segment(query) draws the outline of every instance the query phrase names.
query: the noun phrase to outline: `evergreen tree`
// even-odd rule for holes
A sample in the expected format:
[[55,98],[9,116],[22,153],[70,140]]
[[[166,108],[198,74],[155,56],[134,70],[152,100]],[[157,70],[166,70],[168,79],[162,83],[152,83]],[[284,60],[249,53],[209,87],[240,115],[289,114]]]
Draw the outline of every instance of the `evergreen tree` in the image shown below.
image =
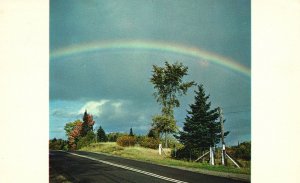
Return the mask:
[[130,134],[130,136],[134,136],[132,129],[131,127],[130,130],[129,136]]
[[93,126],[95,122],[93,119],[93,116],[87,113],[86,109],[85,112],[83,116],[82,132],[81,133],[82,137],[86,136],[89,131],[93,131]]
[[[216,120],[219,119],[218,108],[210,110],[211,104],[208,100],[210,95],[206,95],[204,90],[203,85],[198,86],[198,91],[195,91],[196,96],[195,97],[195,103],[190,105],[190,110],[189,110],[184,122],[183,131],[179,132],[180,136],[177,137],[181,143],[183,143],[187,149],[191,152],[191,151],[208,149],[210,146],[214,146],[220,142],[221,134],[221,126],[220,121]],[[223,133],[225,138],[229,132]]]
[[107,142],[108,139],[105,133],[105,132],[101,126],[100,126],[98,130],[97,131],[97,140],[100,142]]
[[148,133],[147,136],[150,137],[157,139],[159,138],[159,135],[157,130],[153,128],[151,128]]

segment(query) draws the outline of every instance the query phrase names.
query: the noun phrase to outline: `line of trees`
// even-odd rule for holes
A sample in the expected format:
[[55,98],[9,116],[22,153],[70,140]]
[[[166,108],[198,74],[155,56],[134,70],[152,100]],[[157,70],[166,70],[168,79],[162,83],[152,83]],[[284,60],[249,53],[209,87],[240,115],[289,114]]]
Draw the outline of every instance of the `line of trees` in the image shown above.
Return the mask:
[[[135,137],[134,133],[132,128],[130,128],[129,133],[123,133],[115,132],[107,134],[106,134],[104,130],[101,125],[97,130],[95,134],[93,130],[93,124],[94,126],[95,122],[92,115],[87,113],[87,110],[83,115],[82,121],[80,120],[76,120],[73,122],[66,123],[64,128],[66,135],[68,138],[68,140],[57,139],[55,138],[51,140],[49,140],[49,149],[54,150],[74,150],[79,149],[88,145],[94,142],[117,142],[120,137],[128,136],[131,138],[140,138],[140,136]],[[124,142],[125,144],[128,142]],[[134,143],[130,144],[134,145]]]
[[[213,147],[220,142],[221,134],[221,125],[217,108],[211,109],[211,103],[209,100],[209,95],[205,94],[204,86],[201,84],[199,85],[193,81],[183,81],[183,77],[188,75],[188,67],[178,62],[172,64],[165,62],[163,67],[153,65],[152,76],[149,81],[154,85],[155,92],[153,94],[156,100],[161,105],[161,113],[156,115],[152,119],[152,124],[147,136],[135,136],[131,127],[129,133],[130,134],[114,133],[106,134],[104,130],[100,125],[95,135],[93,131],[93,126],[95,123],[93,116],[85,111],[82,120],[77,120],[66,124],[64,129],[68,138],[68,149],[75,150],[87,145],[96,140],[99,142],[105,142],[110,141],[115,142],[123,136],[122,144],[133,144],[133,141],[137,142],[143,146],[152,148],[159,144],[161,138],[164,136],[164,143],[165,147],[168,147],[167,136],[171,133],[184,146],[177,153],[177,157],[188,158],[199,156],[202,152],[210,147]],[[180,106],[179,96],[180,97],[187,94],[188,89],[193,86],[198,87],[195,91],[194,103],[189,106],[182,131],[179,131],[174,114],[174,109]],[[225,132],[223,137],[226,137],[230,132]],[[131,139],[129,143],[125,141],[129,139]]]
[[95,122],[92,115],[87,113],[87,111],[85,111],[82,120],[84,121],[76,120],[77,121],[67,123],[64,128],[66,133],[66,135],[68,138],[68,147],[70,150],[74,150],[79,148],[79,147],[88,143],[92,140],[90,139],[94,139],[93,126],[95,123]]

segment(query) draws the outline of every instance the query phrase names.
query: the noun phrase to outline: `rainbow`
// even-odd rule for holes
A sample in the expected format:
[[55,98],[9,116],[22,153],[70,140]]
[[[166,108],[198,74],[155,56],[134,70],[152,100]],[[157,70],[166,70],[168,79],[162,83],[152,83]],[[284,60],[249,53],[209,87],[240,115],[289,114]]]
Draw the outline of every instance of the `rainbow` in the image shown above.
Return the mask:
[[65,57],[74,56],[98,51],[115,50],[140,50],[155,51],[168,52],[190,56],[194,57],[225,67],[243,74],[250,77],[251,76],[251,72],[250,68],[248,68],[231,59],[218,55],[217,54],[200,49],[197,47],[192,47],[173,43],[157,41],[139,40],[118,40],[116,41],[110,41],[89,43],[81,44],[68,47],[56,50],[50,53],[50,60],[56,60],[60,58]]

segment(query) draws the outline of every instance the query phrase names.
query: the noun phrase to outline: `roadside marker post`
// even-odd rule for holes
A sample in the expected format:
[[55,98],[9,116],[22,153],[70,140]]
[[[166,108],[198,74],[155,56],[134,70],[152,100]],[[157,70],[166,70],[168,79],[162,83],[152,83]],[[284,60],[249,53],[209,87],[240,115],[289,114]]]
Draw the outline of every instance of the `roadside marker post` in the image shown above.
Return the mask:
[[222,165],[226,166],[227,164],[225,157],[226,158],[225,152],[226,153],[225,145],[224,136],[224,128],[223,117],[223,113],[222,108],[219,107],[218,109],[219,113],[220,120],[221,126],[221,136],[222,148],[221,153],[222,153],[221,155],[222,159],[221,163],[222,161]]
[[163,144],[159,144],[159,150],[158,148],[159,154],[160,155],[161,155],[162,145]]
[[215,165],[214,156],[214,152],[213,147],[210,147],[210,163],[211,165]]

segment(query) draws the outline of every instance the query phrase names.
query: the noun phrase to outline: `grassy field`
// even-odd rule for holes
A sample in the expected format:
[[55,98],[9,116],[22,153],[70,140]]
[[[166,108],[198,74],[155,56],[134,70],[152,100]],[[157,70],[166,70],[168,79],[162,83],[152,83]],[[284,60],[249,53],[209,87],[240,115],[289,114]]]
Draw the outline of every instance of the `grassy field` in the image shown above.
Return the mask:
[[225,172],[230,173],[245,174],[250,175],[250,168],[237,168],[230,166],[224,167],[226,166],[218,165],[212,166],[207,163],[201,163],[185,161],[177,160],[170,158],[170,154],[171,150],[169,149],[165,149],[166,155],[159,155],[157,150],[145,148],[137,146],[131,147],[122,147],[113,142],[108,142],[106,143],[94,143],[88,146],[81,149],[79,149],[83,151],[96,152],[105,153],[131,159],[133,159],[153,163],[163,165],[176,167],[186,169],[190,169],[194,171],[200,171],[198,172],[208,171]]

